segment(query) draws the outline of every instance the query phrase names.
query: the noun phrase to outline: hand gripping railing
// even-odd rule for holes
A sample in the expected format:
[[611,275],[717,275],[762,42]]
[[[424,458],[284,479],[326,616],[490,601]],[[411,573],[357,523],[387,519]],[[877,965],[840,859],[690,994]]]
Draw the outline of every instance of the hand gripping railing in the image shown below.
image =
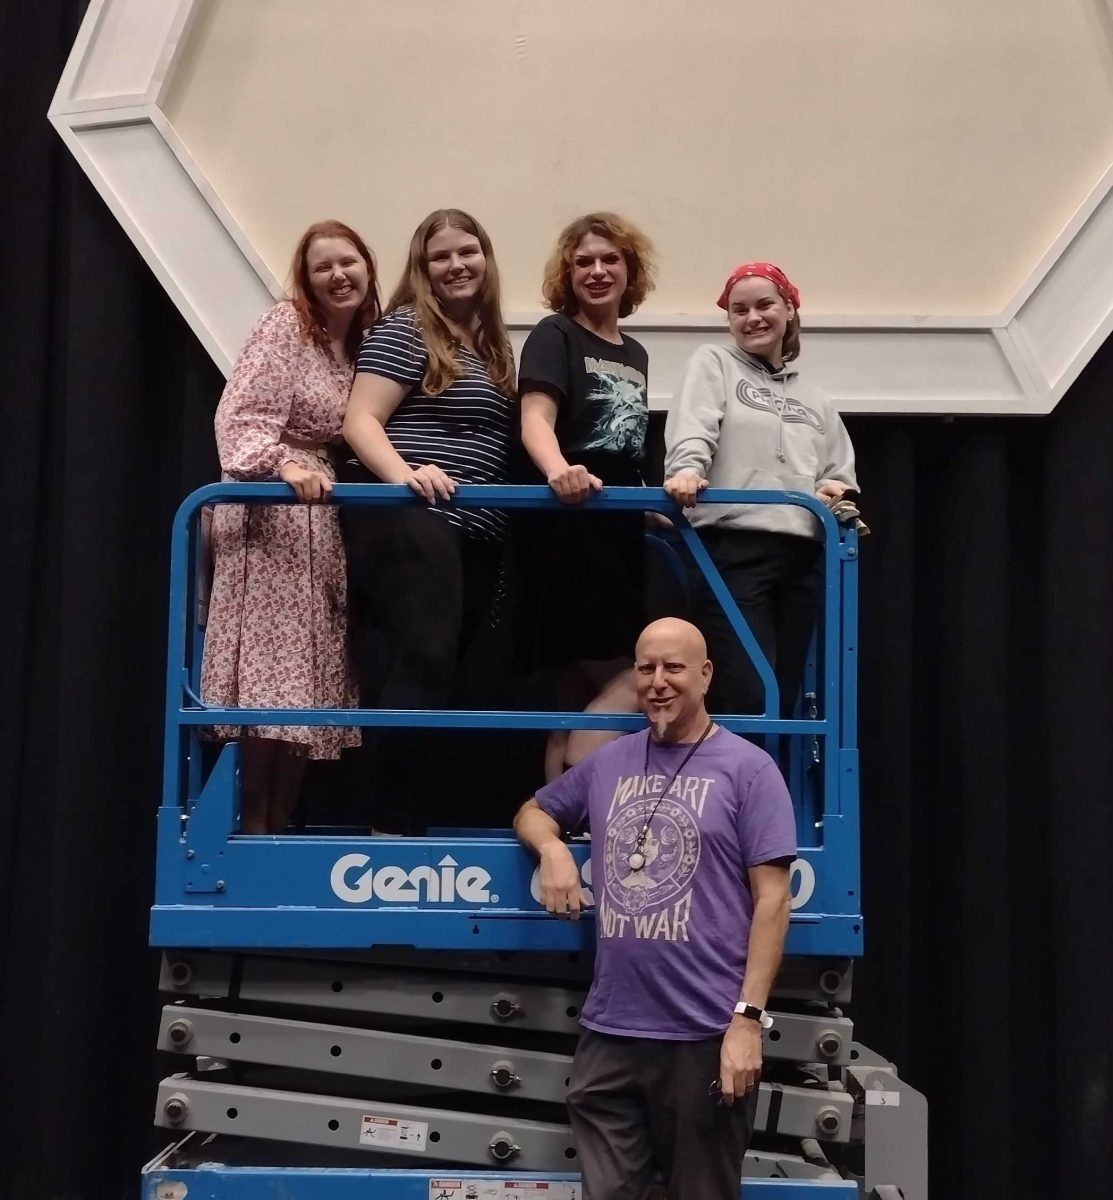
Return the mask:
[[[455,728],[636,730],[645,726],[641,714],[432,710],[226,708],[207,705],[198,698],[203,636],[197,613],[198,517],[203,506],[218,503],[296,503],[291,489],[281,484],[219,484],[200,489],[185,499],[175,519],[172,544],[164,787],[159,819],[156,901],[152,911],[152,944],[181,946],[362,948],[375,943],[433,948],[572,949],[585,945],[584,925],[542,921],[530,860],[511,842],[508,830],[441,830],[425,838],[373,839],[364,831],[312,829],[280,838],[236,833],[237,748],[227,745],[203,781],[198,733],[203,726],[280,725]],[[787,946],[792,954],[859,954],[857,760],[854,739],[857,534],[838,525],[828,510],[812,496],[796,493],[708,490],[701,503],[791,504],[813,512],[822,531],[824,584],[814,702],[804,707],[816,715],[782,720],[775,676],[687,519],[661,489],[615,488],[590,498],[586,511],[658,512],[668,516],[747,650],[766,689],[761,714],[715,714],[732,731],[792,736],[790,771],[800,848],[793,870],[793,919]],[[568,511],[545,487],[462,487],[451,503],[458,507]],[[341,505],[397,506],[424,504],[402,486],[336,485],[332,502]],[[588,846],[574,843],[573,854],[589,886]]]

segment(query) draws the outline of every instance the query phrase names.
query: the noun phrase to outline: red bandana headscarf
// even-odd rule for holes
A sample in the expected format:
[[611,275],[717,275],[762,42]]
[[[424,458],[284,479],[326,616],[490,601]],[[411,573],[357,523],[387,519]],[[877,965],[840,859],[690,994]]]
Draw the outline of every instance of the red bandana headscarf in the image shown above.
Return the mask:
[[800,298],[798,290],[791,282],[780,268],[769,262],[751,262],[742,264],[735,268],[730,275],[717,302],[718,307],[727,310],[730,291],[740,279],[751,276],[763,277],[773,282],[783,299],[798,310],[800,306]]

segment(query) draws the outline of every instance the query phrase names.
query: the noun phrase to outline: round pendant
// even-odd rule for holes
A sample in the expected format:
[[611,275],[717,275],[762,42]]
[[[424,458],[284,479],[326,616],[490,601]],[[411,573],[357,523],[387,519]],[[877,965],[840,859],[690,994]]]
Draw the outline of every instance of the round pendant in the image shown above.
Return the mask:
[[645,856],[639,851],[635,851],[628,857],[628,864],[632,871],[640,871],[645,866],[646,862]]

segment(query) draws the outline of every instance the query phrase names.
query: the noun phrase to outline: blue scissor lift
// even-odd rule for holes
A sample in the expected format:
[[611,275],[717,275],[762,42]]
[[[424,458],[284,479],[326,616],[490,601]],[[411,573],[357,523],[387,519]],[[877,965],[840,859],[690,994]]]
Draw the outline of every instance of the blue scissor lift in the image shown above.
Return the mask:
[[[238,834],[237,746],[224,745],[206,777],[199,731],[210,725],[336,725],[517,730],[642,728],[641,716],[569,712],[217,709],[197,697],[202,640],[197,593],[198,515],[214,503],[292,503],[284,484],[219,484],[200,489],[183,501],[173,527],[164,786],[158,817],[157,876],[150,943],[164,950],[161,988],[172,998],[163,1011],[158,1048],[190,1057],[190,1067],[162,1081],[155,1123],[185,1135],[143,1171],[144,1200],[311,1200],[353,1197],[370,1200],[581,1200],[574,1149],[562,1108],[580,1003],[590,975],[594,922],[556,922],[538,904],[535,865],[507,830],[437,830],[422,838],[373,837],[366,832],[313,829],[275,837]],[[761,716],[715,715],[724,727],[762,736],[786,765],[801,847],[792,871],[793,909],[784,965],[773,1000],[755,1142],[744,1171],[745,1200],[871,1195],[926,1200],[926,1105],[885,1060],[857,1042],[842,1007],[850,1000],[852,960],[861,954],[856,707],[857,536],[812,497],[800,493],[708,491],[706,503],[795,504],[813,511],[824,531],[824,603],[802,709],[793,720],[780,720],[776,680],[693,529],[660,489],[618,488],[590,500],[590,510],[662,512],[676,527],[664,555],[676,566],[684,553],[702,571],[765,682],[767,707]],[[546,487],[466,487],[457,490],[457,506],[561,510]],[[337,485],[335,503],[384,506],[418,503],[403,487]],[[590,893],[589,844],[571,845]]]

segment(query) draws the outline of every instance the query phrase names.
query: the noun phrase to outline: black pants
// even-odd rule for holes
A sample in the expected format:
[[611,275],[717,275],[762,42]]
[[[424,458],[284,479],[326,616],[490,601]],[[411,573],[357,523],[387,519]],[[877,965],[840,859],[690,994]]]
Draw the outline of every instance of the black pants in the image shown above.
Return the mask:
[[[822,546],[818,541],[796,536],[757,531],[709,528],[700,531],[701,539],[774,671],[779,686],[781,716],[791,716],[801,687],[809,644],[820,612],[823,585]],[[729,627],[725,614],[699,575],[699,615],[714,670],[709,696],[711,711],[751,713],[764,709],[764,688],[742,644]]]
[[522,673],[545,667],[564,668],[579,662],[603,662],[622,657],[633,658],[635,642],[645,624],[646,556],[642,513],[595,513],[572,511],[556,513],[523,513],[515,523],[517,662]]
[[663,1177],[669,1200],[738,1200],[742,1163],[752,1133],[758,1095],[756,1087],[728,1108],[708,1093],[710,1085],[719,1078],[721,1040],[682,1042],[609,1036],[585,1030],[576,1051],[566,1100],[584,1189],[584,1200],[644,1200],[658,1171]]
[[[448,707],[458,683],[458,668],[472,638],[489,615],[502,554],[500,545],[467,537],[442,515],[417,507],[381,509],[346,507],[341,510],[355,623],[361,702],[366,707],[438,709]],[[383,832],[422,835],[432,819],[447,815],[451,807],[444,749],[450,739],[419,729],[365,729],[361,773],[372,795],[372,823]]]

